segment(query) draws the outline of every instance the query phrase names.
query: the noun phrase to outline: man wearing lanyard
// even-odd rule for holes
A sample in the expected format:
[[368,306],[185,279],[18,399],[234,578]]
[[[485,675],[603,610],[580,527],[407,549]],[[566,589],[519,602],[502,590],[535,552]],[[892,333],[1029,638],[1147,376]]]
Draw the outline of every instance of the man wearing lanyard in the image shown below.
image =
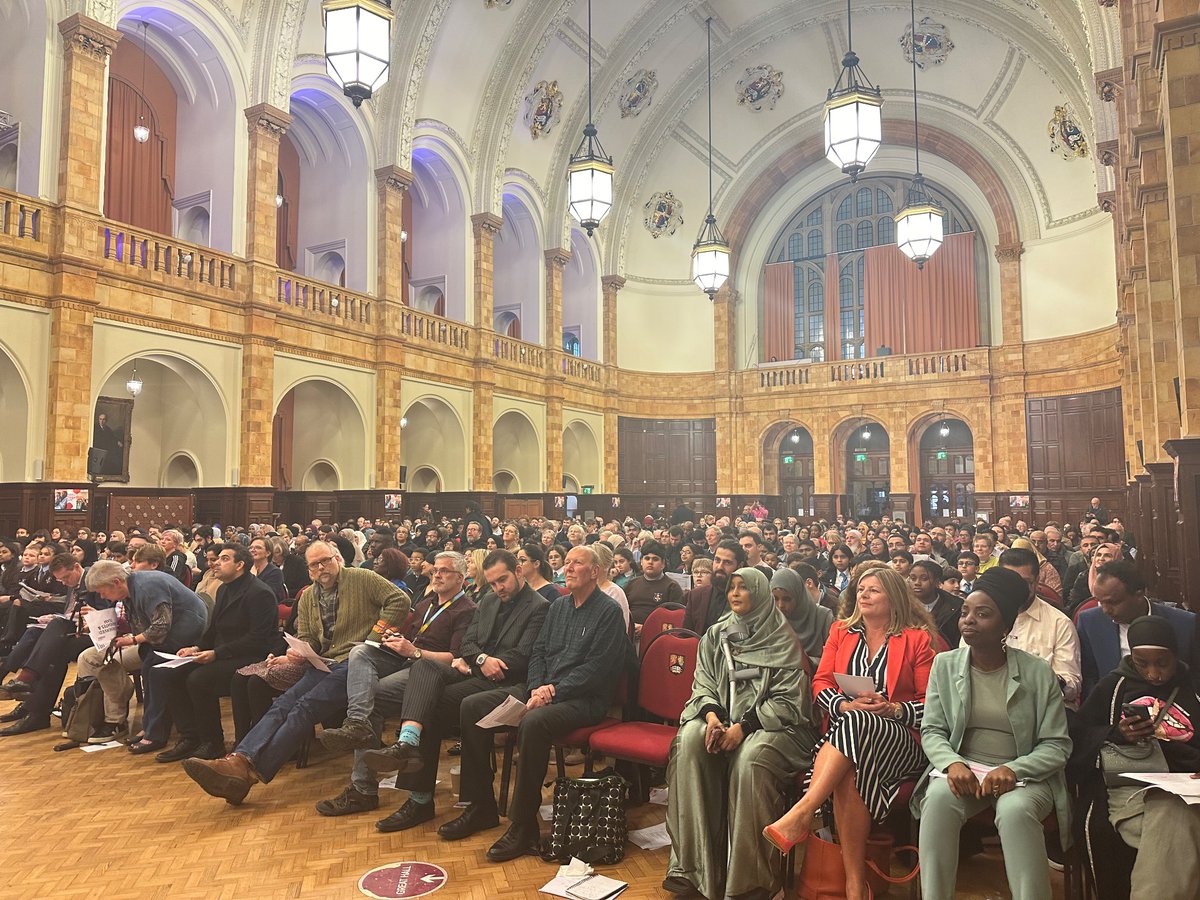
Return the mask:
[[476,612],[476,604],[462,591],[467,568],[465,557],[457,552],[442,552],[434,557],[431,573],[431,593],[417,604],[406,628],[389,636],[378,646],[364,643],[351,650],[347,680],[347,715],[342,727],[320,731],[318,737],[327,748],[334,750],[356,750],[352,784],[336,798],[322,802],[316,807],[322,815],[339,815],[378,808],[378,795],[370,790],[378,781],[362,761],[364,751],[380,747],[379,733],[382,729],[382,711],[400,710],[411,667],[416,660],[430,660],[448,665],[459,656],[459,647]]

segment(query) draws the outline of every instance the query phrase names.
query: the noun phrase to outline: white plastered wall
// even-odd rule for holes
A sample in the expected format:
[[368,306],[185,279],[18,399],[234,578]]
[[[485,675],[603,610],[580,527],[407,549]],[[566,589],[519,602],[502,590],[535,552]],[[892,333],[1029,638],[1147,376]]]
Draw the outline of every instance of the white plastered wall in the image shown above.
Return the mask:
[[[408,484],[412,482],[414,474],[421,467],[429,467],[438,474],[442,491],[466,491],[471,483],[472,451],[470,438],[473,409],[473,391],[429,381],[405,378],[402,382],[400,403],[409,423],[401,437],[401,464],[407,467]],[[430,412],[426,413],[413,405],[419,403]],[[489,486],[476,488],[491,490]]]
[[[46,373],[48,369],[50,316],[42,310],[3,303],[0,307],[0,354],[11,360],[12,368],[5,371],[6,384],[0,385],[0,414],[6,425],[0,444],[0,481],[32,481],[37,473],[38,465],[44,457],[48,402]],[[16,379],[15,383],[7,383],[10,375]],[[19,418],[10,420],[9,414]]]
[[493,471],[510,471],[517,479],[520,493],[538,493],[547,490],[545,483],[546,409],[545,404],[498,394],[493,398]]
[[564,435],[563,440],[563,462],[564,474],[572,475],[580,485],[594,484],[598,493],[607,492],[611,487],[604,482],[604,457],[606,445],[603,413],[564,407],[563,414]]
[[1116,264],[1111,215],[1097,214],[1070,228],[1060,228],[1044,239],[1025,242],[1021,263],[1024,340],[1033,341],[1096,330],[1113,324],[1118,303],[1116,295]]

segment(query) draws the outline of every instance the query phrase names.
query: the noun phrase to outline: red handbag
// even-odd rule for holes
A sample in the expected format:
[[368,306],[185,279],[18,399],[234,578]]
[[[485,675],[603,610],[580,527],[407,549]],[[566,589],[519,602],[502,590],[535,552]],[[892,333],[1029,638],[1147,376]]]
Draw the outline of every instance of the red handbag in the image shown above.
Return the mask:
[[[803,845],[805,855],[799,871],[798,897],[802,900],[846,900],[846,880],[840,845],[820,838],[813,832]],[[869,837],[867,847],[868,882],[874,897],[887,895],[889,885],[908,883],[919,874],[919,863],[906,875],[895,877],[889,875],[892,852],[910,851],[916,854],[917,848],[911,845],[895,849],[890,835],[882,834]]]

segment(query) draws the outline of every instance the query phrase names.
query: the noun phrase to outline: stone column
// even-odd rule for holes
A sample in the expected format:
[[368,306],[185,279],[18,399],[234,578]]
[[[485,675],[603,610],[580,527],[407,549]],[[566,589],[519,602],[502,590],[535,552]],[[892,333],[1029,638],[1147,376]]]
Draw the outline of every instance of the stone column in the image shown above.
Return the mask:
[[736,304],[736,295],[728,281],[713,299],[714,329],[714,361],[715,399],[714,409],[717,455],[717,494],[735,494],[737,490],[735,455],[738,451],[736,421],[739,413],[734,366],[734,320]]
[[273,268],[276,264],[278,207],[275,202],[278,190],[279,152],[280,142],[292,120],[291,114],[265,103],[260,103],[245,110],[249,135],[249,158],[247,196],[247,241],[246,254],[248,261],[262,263]]
[[[1153,429],[1148,428],[1145,451],[1147,461],[1167,461],[1164,443],[1180,436],[1180,419],[1173,380],[1179,375],[1179,356],[1172,250],[1172,233],[1165,182],[1142,186],[1140,193],[1145,234],[1147,289],[1146,308],[1150,330],[1153,404]],[[1152,151],[1143,151],[1144,168]]]
[[991,350],[993,378],[992,383],[991,414],[992,422],[1004,422],[1005,440],[1002,446],[997,442],[993,447],[994,456],[993,465],[995,490],[1023,493],[1028,489],[1028,472],[1025,397],[1026,392],[1020,259],[1023,253],[1023,244],[1016,242],[996,246],[995,254],[1000,266],[1002,321],[1002,345]]
[[110,54],[122,37],[119,32],[81,14],[75,14],[58,24],[64,43],[64,58],[58,184],[58,197],[64,205],[100,212],[103,193],[102,162],[106,145],[107,67]]
[[[554,351],[561,350],[563,343],[563,306],[564,302],[563,285],[564,268],[571,260],[571,251],[564,248],[545,250],[545,293],[546,297],[545,320],[545,346]],[[551,352],[550,357],[556,357],[557,353]]]
[[494,437],[493,424],[493,382],[486,375],[491,375],[490,366],[480,366],[480,379],[473,387],[472,445],[472,490],[476,491],[489,492],[493,490],[493,443]]
[[604,484],[600,489],[602,493],[618,494],[620,489],[618,464],[619,460],[619,415],[615,395],[609,397],[604,413],[604,433],[602,439],[601,451],[603,459],[603,472]]
[[[565,469],[563,443],[564,417],[563,403],[564,399],[564,386],[562,377],[551,377],[547,385],[545,428],[545,492],[559,492],[562,488],[562,480]],[[554,358],[558,359],[559,355],[555,353]]]
[[[473,282],[474,289],[473,324],[482,331],[489,331],[493,329],[494,310],[494,243],[496,234],[500,231],[503,223],[500,217],[490,213],[480,213],[472,216],[474,245]],[[488,342],[482,339],[478,342],[481,348]],[[488,479],[489,491],[491,475],[489,470]]]
[[603,329],[602,350],[602,361],[607,366],[614,367],[618,366],[618,334],[617,311],[617,294],[626,285],[626,278],[614,275],[602,277],[602,301],[603,305],[602,314]]
[[92,409],[91,384],[93,349],[94,302],[59,296],[50,302],[50,347],[48,373],[48,413],[51,426],[45,434],[44,481],[86,481],[87,452],[92,436]]
[[238,485],[246,487],[270,487],[272,483],[271,470],[274,408],[274,340],[261,335],[247,335],[243,341],[242,357],[240,425],[241,433]]
[[396,166],[386,166],[375,171],[378,196],[377,261],[377,297],[374,302],[376,312],[377,332],[375,441],[376,445],[375,489],[395,492],[399,489],[402,433],[400,422],[403,412],[400,401],[404,359],[404,345],[400,338],[399,316],[405,307],[402,233],[404,229],[403,207],[404,195],[412,182],[412,174]]

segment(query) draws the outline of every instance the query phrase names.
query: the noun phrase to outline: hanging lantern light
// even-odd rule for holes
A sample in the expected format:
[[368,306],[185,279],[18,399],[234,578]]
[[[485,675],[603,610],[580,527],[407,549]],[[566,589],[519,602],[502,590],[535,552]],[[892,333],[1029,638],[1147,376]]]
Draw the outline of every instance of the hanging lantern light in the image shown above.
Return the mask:
[[[142,107],[146,105],[145,90],[146,52],[148,23],[143,22],[143,44],[142,53],[143,57],[140,95],[139,100]],[[136,142],[143,144],[148,141],[150,134],[149,128],[146,126],[144,116],[139,112],[138,124],[133,127],[133,134]]]
[[571,214],[583,226],[589,238],[610,210],[613,202],[613,190],[614,170],[612,159],[606,155],[598,140],[593,118],[592,85],[592,29],[591,0],[588,0],[588,122],[584,129],[582,142],[568,165],[568,201]]
[[939,431],[940,436],[944,438],[948,437],[950,433],[950,428],[948,422],[943,421]]
[[869,425],[864,427],[861,433],[861,436],[864,441],[869,441],[871,437],[872,433],[870,426]]
[[321,5],[325,30],[325,55],[328,73],[357,107],[387,82],[389,71],[390,29],[394,15],[388,0],[324,0]]
[[[944,208],[927,190],[920,169],[919,129],[916,55],[914,51],[912,67],[914,127],[915,175],[907,193],[905,206],[894,216],[897,247],[921,269],[941,245],[944,239]],[[909,0],[914,34],[915,34],[915,0]]]
[[[879,149],[882,141],[881,107],[883,102],[880,89],[871,84],[860,66],[860,58],[849,48],[842,59],[842,70],[835,85],[829,92],[824,108],[825,153],[827,159],[856,181]],[[852,18],[849,0],[847,0],[848,39],[851,48],[853,44]]]
[[708,101],[708,165],[709,197],[708,212],[692,252],[692,276],[695,283],[713,299],[728,278],[730,267],[730,248],[719,229],[713,211],[712,119],[712,68],[711,35],[712,17],[707,19],[708,58],[707,79]]
[[138,375],[135,361],[132,372],[126,383],[127,392],[132,396],[136,398],[141,392],[143,388],[143,382]]

